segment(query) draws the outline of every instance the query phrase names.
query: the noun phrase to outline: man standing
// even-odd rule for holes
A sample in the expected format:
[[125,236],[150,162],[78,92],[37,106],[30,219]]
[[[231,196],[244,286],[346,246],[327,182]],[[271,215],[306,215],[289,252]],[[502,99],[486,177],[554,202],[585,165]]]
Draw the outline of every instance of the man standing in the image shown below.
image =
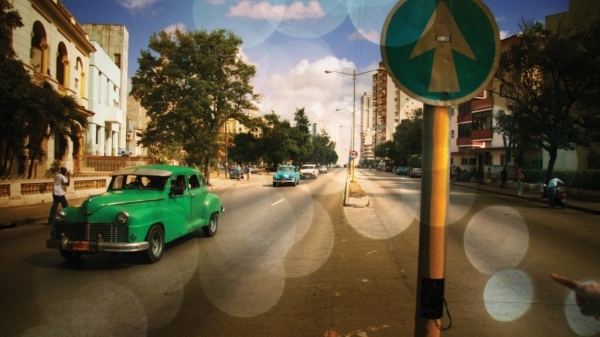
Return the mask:
[[59,204],[60,203],[63,209],[69,206],[65,194],[67,189],[63,186],[69,186],[71,174],[66,167],[60,167],[60,173],[55,176],[53,184],[53,202],[48,220],[48,224],[52,224]]
[[251,172],[251,168],[249,164],[246,169],[247,176],[247,180],[249,181]]
[[561,180],[557,178],[554,178],[549,181],[547,188],[548,189],[549,205],[550,209],[555,207],[555,198],[557,191],[557,187],[564,184]]
[[518,194],[520,196],[522,194],[522,190],[524,178],[524,175],[520,169],[519,169],[515,178],[515,184],[517,192],[517,196]]
[[501,173],[501,189],[507,189],[507,183],[508,173],[505,166],[502,170]]

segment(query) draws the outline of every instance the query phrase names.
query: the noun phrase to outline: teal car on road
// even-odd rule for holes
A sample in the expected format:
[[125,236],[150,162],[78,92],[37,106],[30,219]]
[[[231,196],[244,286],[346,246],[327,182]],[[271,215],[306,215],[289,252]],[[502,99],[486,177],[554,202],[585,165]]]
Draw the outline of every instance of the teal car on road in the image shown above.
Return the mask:
[[273,177],[273,187],[289,184],[295,186],[299,184],[300,177],[300,173],[297,171],[295,166],[291,165],[283,165],[278,167]]
[[159,261],[164,254],[165,244],[201,228],[205,236],[210,237],[216,235],[219,218],[224,211],[220,198],[209,192],[205,179],[199,171],[188,167],[164,165],[149,165],[122,168],[111,174],[112,178],[106,192],[95,196],[91,196],[80,205],[66,208],[58,212],[52,225],[51,238],[46,241],[47,248],[58,249],[61,255],[69,260],[75,260],[86,254],[93,254],[101,252],[141,252],[147,262],[154,263]]

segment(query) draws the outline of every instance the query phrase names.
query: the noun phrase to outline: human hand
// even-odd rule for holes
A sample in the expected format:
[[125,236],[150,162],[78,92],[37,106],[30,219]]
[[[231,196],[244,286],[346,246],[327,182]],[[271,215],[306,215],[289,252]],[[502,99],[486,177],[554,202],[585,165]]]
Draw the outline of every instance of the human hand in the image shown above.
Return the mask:
[[576,303],[578,306],[582,315],[589,316],[594,316],[596,320],[600,320],[600,284],[596,282],[590,283],[582,283],[578,281],[555,274],[551,274],[551,278],[560,284],[574,291],[575,293]]

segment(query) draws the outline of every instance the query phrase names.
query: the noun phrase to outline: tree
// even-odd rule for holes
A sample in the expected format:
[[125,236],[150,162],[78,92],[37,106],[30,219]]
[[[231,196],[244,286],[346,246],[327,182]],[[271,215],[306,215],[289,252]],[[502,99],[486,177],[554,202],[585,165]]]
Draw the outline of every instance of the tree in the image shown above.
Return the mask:
[[229,153],[229,157],[233,160],[238,163],[247,163],[247,164],[258,161],[263,154],[258,151],[260,147],[259,140],[251,133],[241,133],[234,136],[234,143],[237,145],[231,149]]
[[311,139],[310,124],[308,117],[306,116],[304,108],[299,108],[294,114],[294,120],[297,124],[289,130],[289,137],[293,142],[290,147],[290,156],[294,163],[299,164],[308,161],[314,149]]
[[326,165],[333,162],[337,162],[338,157],[335,151],[335,143],[330,141],[329,135],[325,134],[323,135],[316,135],[312,137],[313,150],[309,159],[312,163]]
[[415,155],[420,156],[422,152],[423,134],[423,113],[422,109],[418,109],[410,118],[401,120],[401,121],[396,127],[393,137],[393,144],[388,149],[388,157],[396,162],[396,164],[400,166],[407,166],[410,158]]
[[547,183],[552,177],[558,149],[573,150],[575,145],[588,145],[590,140],[587,122],[596,117],[597,106],[586,103],[592,100],[596,100],[600,89],[600,27],[597,21],[590,28],[580,24],[567,25],[563,23],[559,31],[554,33],[544,29],[541,24],[523,20],[521,24],[522,33],[509,51],[502,54],[495,77],[502,84],[496,93],[505,98],[517,128],[515,138],[531,140],[538,148],[542,148],[550,154],[546,176]]
[[264,116],[265,122],[263,129],[262,146],[261,146],[265,161],[270,164],[271,168],[279,164],[289,161],[291,158],[290,153],[292,152],[289,150],[297,145],[289,136],[289,132],[291,126],[288,120],[281,121],[279,116],[272,111],[271,113]]
[[139,67],[132,79],[132,94],[146,110],[151,121],[143,134],[141,143],[148,148],[167,146],[180,147],[186,154],[187,161],[191,164],[198,164],[204,167],[204,174],[208,182],[210,178],[210,160],[217,157],[219,153],[219,141],[224,123],[230,118],[242,121],[248,120],[243,110],[253,107],[252,102],[258,99],[250,83],[256,72],[255,67],[244,62],[238,52],[243,41],[230,31],[218,30],[209,33],[204,30],[193,32],[183,32],[176,30],[172,35],[163,31],[153,34],[148,45],[149,50],[143,50],[139,59]]

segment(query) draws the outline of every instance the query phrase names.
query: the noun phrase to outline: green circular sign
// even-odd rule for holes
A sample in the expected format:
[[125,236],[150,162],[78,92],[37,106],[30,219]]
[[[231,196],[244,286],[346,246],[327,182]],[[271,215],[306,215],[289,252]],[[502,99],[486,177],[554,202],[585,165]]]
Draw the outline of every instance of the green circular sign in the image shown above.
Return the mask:
[[439,106],[455,105],[469,100],[482,91],[491,81],[498,65],[500,54],[500,39],[497,24],[492,14],[481,0],[405,0],[399,2],[388,15],[382,32],[381,43],[381,53],[386,70],[399,88],[413,98],[430,105]]

